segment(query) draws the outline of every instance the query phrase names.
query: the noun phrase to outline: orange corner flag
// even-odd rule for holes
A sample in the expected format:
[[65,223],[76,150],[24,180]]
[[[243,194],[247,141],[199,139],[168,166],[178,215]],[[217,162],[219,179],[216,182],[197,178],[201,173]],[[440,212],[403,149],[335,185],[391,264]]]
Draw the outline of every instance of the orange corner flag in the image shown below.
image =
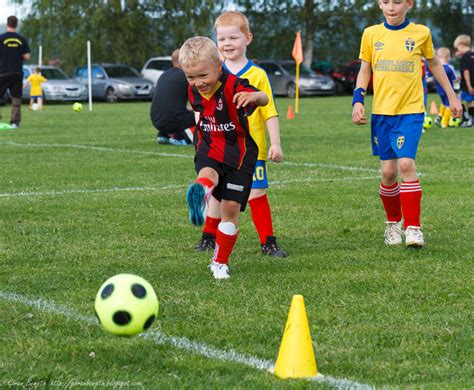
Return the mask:
[[287,115],[287,119],[293,119],[295,118],[295,114],[293,110],[291,105],[288,106]]
[[431,115],[438,115],[438,109],[436,104],[433,100],[431,103],[430,112]]
[[297,64],[301,64],[303,61],[303,53],[302,42],[300,32],[297,32],[292,52],[292,56],[295,61]]

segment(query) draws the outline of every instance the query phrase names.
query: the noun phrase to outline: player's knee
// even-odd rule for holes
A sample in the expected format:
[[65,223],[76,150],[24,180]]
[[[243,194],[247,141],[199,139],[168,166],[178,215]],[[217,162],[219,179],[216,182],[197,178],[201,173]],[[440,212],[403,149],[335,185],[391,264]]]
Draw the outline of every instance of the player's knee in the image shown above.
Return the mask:
[[412,173],[416,171],[414,160],[410,159],[406,158],[408,159],[400,159],[399,164],[399,169],[401,174],[404,175]]
[[388,182],[391,182],[396,180],[398,175],[398,171],[395,167],[391,166],[387,166],[382,168],[381,172],[383,179]]

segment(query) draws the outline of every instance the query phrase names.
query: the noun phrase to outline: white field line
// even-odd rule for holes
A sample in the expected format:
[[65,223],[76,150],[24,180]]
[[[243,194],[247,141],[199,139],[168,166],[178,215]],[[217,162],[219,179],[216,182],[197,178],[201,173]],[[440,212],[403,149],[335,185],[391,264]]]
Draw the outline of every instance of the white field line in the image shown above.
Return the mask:
[[[87,149],[108,152],[113,152],[135,154],[154,155],[164,157],[190,158],[194,158],[194,155],[177,154],[135,150],[111,148],[107,147],[100,147],[76,144],[42,144],[22,143],[18,143],[10,141],[4,141],[3,144],[20,147],[43,148],[64,148]],[[354,166],[342,166],[334,164],[312,163],[282,162],[283,165],[303,167],[311,167],[351,171],[370,172],[378,173],[381,172],[377,169],[366,168]]]
[[[185,337],[167,335],[158,330],[150,330],[142,335],[144,339],[149,340],[159,345],[171,345],[176,348],[192,353],[204,356],[208,358],[217,360],[243,364],[252,368],[272,372],[274,368],[273,362],[250,355],[241,353],[233,350],[222,350],[212,346],[202,343],[193,341]],[[26,297],[20,294],[2,291],[0,289],[0,299],[10,302],[22,304],[33,308],[40,311],[62,316],[69,320],[90,325],[99,325],[98,321],[95,317],[81,314],[76,311],[65,306],[56,304],[53,301]],[[325,375],[320,374],[313,378],[307,378],[310,380],[325,383],[337,389],[358,390],[367,390],[376,389],[373,386],[359,383],[344,379],[340,379]]]
[[[74,194],[82,194],[105,193],[122,192],[145,191],[163,191],[167,190],[184,189],[188,187],[185,185],[179,185],[170,185],[158,187],[149,186],[139,187],[116,187],[100,189],[75,189],[63,190],[41,191],[22,192],[10,193],[0,193],[0,198],[19,197],[51,196],[58,196]],[[272,185],[279,186],[283,186],[294,183],[311,183],[340,182],[364,180],[374,180],[379,179],[379,176],[368,176],[364,177],[355,177],[333,178],[325,178],[315,179],[309,178],[278,181],[271,182]]]

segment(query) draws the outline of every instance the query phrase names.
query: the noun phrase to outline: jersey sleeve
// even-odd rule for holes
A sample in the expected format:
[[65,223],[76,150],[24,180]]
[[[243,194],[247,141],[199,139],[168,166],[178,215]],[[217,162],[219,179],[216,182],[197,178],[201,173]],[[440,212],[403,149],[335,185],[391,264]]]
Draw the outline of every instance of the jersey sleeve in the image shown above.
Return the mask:
[[[255,87],[251,85],[247,79],[245,79],[237,78],[235,82],[234,95],[240,92],[257,92],[260,90]],[[257,107],[257,105],[253,104],[249,104],[245,107],[242,107],[243,112],[245,116],[249,116],[254,112]]]
[[466,53],[461,57],[460,62],[460,70],[462,74],[464,71],[469,69],[469,64],[468,53]]
[[258,88],[265,93],[268,97],[269,101],[267,105],[260,107],[260,112],[262,116],[264,121],[266,121],[273,117],[278,116],[278,113],[276,107],[270,82],[266,73],[262,71]]
[[360,49],[359,58],[360,59],[366,62],[371,63],[372,61],[372,54],[371,35],[372,35],[369,29],[365,29],[362,36]]
[[432,39],[431,31],[427,28],[427,38],[425,39],[421,48],[422,52],[422,56],[429,60],[433,58],[435,54]]
[[45,82],[48,80],[43,76],[41,74],[40,78],[40,82]]

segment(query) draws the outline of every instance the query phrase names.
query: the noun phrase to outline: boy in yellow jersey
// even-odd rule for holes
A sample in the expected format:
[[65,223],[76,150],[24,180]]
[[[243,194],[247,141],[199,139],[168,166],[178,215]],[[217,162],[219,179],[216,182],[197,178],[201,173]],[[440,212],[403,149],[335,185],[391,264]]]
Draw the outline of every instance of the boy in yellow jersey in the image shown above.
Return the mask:
[[[423,92],[421,74],[421,57],[425,57],[432,73],[446,93],[453,116],[458,118],[462,112],[462,108],[450,84],[443,67],[434,54],[431,33],[428,27],[410,22],[406,17],[408,10],[413,8],[414,0],[379,0],[379,6],[385,18],[385,22],[365,29],[362,38],[359,57],[362,61],[354,93],[352,119],[355,124],[362,125],[367,123],[364,106],[364,96],[372,71],[373,75],[374,93],[372,106],[371,133],[373,156],[379,156],[381,164],[381,180],[379,191],[387,217],[387,225],[385,231],[385,244],[393,245],[402,243],[403,227],[405,228],[405,243],[407,247],[421,247],[425,244],[420,222],[421,189],[416,170],[415,159],[424,118]],[[397,181],[399,172],[402,180],[401,187]],[[402,217],[405,223],[402,228]]]
[[[271,87],[266,72],[247,59],[245,50],[252,40],[248,19],[241,12],[231,11],[224,13],[217,18],[215,25],[219,51],[224,60],[223,68],[240,78],[248,79],[249,83],[258,89],[266,93],[270,100],[266,106],[257,107],[253,114],[249,116],[250,133],[257,144],[259,149],[258,158],[253,178],[253,182],[248,203],[250,207],[253,221],[259,236],[262,253],[274,257],[287,257],[288,253],[278,246],[273,231],[271,211],[266,192],[268,185],[266,166],[267,157],[274,162],[282,162],[283,156],[280,141],[280,133],[278,115],[273,98]],[[214,248],[216,230],[221,218],[219,212],[219,202],[212,196],[200,243],[196,248],[197,251],[203,251]],[[267,127],[270,139],[270,146],[267,154],[267,148],[265,132],[265,126]]]
[[43,106],[43,94],[41,84],[47,81],[47,79],[41,75],[41,68],[37,67],[34,73],[29,76],[26,80],[23,87],[24,89],[28,83],[31,83],[30,94],[30,104],[29,106],[31,111],[33,108],[33,103],[36,101],[38,105],[38,110],[41,111]]

